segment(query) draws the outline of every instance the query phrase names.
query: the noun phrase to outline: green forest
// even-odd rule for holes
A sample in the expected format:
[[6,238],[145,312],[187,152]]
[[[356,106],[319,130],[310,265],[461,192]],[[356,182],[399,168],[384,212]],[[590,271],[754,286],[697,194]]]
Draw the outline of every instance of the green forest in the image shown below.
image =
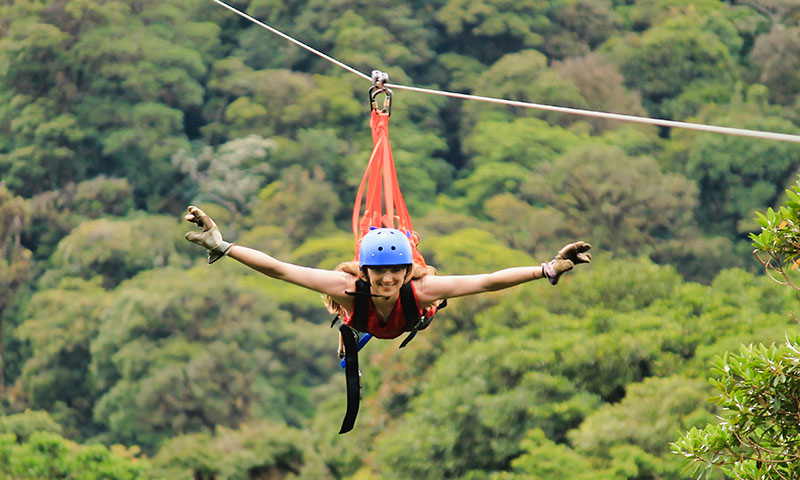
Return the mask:
[[[354,431],[337,435],[345,407],[345,382],[336,354],[337,332],[319,294],[268,278],[228,258],[207,266],[204,250],[184,240],[186,206],[196,204],[214,218],[227,239],[300,265],[329,268],[353,258],[352,205],[372,148],[368,96],[369,82],[208,0],[0,0],[0,477],[15,480],[302,480],[433,479],[491,480],[655,480],[799,477],[800,456],[783,455],[777,464],[708,453],[734,448],[728,424],[756,425],[751,435],[785,441],[800,455],[800,425],[747,422],[800,412],[800,301],[797,290],[772,281],[752,252],[788,229],[800,207],[800,144],[647,125],[394,90],[390,134],[397,175],[427,262],[446,275],[479,273],[548,261],[566,242],[590,241],[594,261],[566,275],[556,287],[542,280],[494,293],[456,299],[402,351],[398,341],[372,341],[360,354],[364,399]],[[230,5],[367,75],[375,69],[387,72],[391,83],[548,105],[789,134],[800,131],[800,4],[795,0],[233,0]],[[758,381],[768,374],[769,388],[790,385],[785,397],[751,397],[736,381]],[[782,274],[795,275],[798,241]]]

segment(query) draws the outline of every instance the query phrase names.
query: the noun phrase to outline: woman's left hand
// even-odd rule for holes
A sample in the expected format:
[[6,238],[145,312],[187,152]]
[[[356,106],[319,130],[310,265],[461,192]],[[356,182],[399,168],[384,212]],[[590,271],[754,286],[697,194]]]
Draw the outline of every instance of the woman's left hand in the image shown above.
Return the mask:
[[554,259],[549,262],[542,265],[544,276],[549,280],[552,285],[556,285],[559,279],[562,274],[573,269],[575,264],[586,263],[590,263],[592,257],[588,250],[592,248],[588,242],[579,241],[578,242],[567,244],[558,252]]

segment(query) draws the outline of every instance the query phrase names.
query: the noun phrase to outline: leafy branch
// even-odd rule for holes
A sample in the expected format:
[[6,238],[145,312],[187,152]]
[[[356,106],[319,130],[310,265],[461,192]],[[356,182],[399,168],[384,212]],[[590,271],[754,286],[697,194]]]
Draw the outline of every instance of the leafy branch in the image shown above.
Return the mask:
[[[756,219],[761,227],[761,233],[749,235],[755,248],[753,253],[756,258],[764,267],[767,274],[776,282],[800,290],[799,286],[790,278],[790,272],[798,270],[800,266],[800,179],[797,184],[786,192],[788,197],[786,204],[780,207],[777,211],[769,208],[766,213],[756,212]],[[782,279],[776,277],[775,273],[779,275]]]
[[800,341],[800,335],[788,336],[784,345],[742,346],[739,354],[726,354],[716,358],[712,369],[716,376],[710,380],[720,393],[712,400],[722,408],[722,422],[718,425],[708,425],[702,429],[693,428],[672,445],[673,452],[689,459],[687,469],[700,478],[709,478],[717,468],[734,479],[791,479],[800,476]]

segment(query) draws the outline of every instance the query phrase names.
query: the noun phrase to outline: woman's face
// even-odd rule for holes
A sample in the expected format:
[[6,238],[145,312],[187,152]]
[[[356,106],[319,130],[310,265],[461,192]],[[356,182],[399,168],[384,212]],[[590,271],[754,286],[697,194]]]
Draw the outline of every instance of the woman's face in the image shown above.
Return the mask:
[[374,294],[389,297],[397,293],[402,286],[406,275],[407,266],[388,266],[386,267],[368,267],[367,272],[370,285]]

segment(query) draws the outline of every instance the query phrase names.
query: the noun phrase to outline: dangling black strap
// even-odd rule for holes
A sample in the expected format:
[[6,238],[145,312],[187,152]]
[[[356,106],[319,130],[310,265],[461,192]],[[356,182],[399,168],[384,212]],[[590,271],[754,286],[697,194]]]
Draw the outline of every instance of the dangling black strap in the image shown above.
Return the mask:
[[[350,326],[343,324],[339,327],[345,349],[345,369],[347,396],[347,405],[346,412],[339,434],[348,433],[354,426],[360,404],[361,386],[358,358],[357,336],[354,330],[361,331],[366,331],[370,298],[377,295],[371,294],[369,284],[359,279],[356,283],[356,292],[345,292],[355,297],[354,312],[350,322]],[[420,316],[415,297],[411,285],[407,283],[400,288],[400,301],[406,322],[405,329],[411,333],[401,343],[400,348],[405,347],[416,335],[418,330],[426,328],[433,317]],[[439,305],[438,309],[444,308],[446,301]],[[332,327],[339,317],[337,315],[332,322]]]
[[406,337],[402,342],[399,347],[401,349],[405,347],[416,335],[418,331],[415,327]]
[[359,407],[361,394],[361,388],[360,375],[358,363],[358,355],[356,335],[354,331],[348,326],[344,324],[340,326],[340,332],[344,343],[346,360],[345,367],[347,398],[347,404],[346,413],[339,434],[343,434],[349,432],[354,426]]

